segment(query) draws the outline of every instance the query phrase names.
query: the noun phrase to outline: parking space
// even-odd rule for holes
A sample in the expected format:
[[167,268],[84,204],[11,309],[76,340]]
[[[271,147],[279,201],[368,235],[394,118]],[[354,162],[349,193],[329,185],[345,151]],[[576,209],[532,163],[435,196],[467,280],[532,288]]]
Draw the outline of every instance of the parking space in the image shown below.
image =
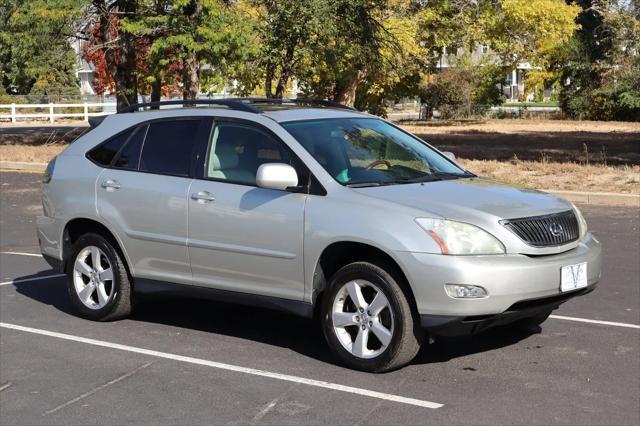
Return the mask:
[[[299,423],[363,424],[471,423],[476,424],[638,424],[640,420],[640,284],[640,216],[636,208],[583,207],[592,230],[604,244],[604,277],[598,288],[588,295],[565,304],[536,332],[520,334],[499,330],[464,338],[441,339],[425,346],[411,366],[383,375],[360,373],[337,366],[325,346],[319,326],[311,321],[267,310],[189,299],[143,299],[130,319],[111,323],[93,323],[73,316],[64,281],[38,255],[33,222],[40,208],[37,174],[1,173],[0,231],[0,424],[118,424],[129,423],[198,424]],[[615,322],[619,325],[583,322],[574,319]]]

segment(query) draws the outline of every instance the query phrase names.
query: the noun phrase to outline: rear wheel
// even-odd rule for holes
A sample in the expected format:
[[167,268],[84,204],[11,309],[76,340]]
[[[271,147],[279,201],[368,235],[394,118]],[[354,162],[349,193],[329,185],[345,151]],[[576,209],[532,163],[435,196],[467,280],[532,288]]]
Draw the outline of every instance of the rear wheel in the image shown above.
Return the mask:
[[68,290],[72,303],[81,316],[92,320],[105,321],[119,319],[127,316],[131,311],[131,285],[128,274],[120,255],[110,242],[99,234],[85,234],[79,238],[73,246],[67,265]]
[[411,361],[419,350],[422,335],[405,294],[392,276],[380,267],[366,262],[356,262],[343,267],[332,278],[329,290],[325,293],[322,309],[323,330],[327,341],[335,354],[348,366],[355,369],[372,372],[386,372],[403,366]]

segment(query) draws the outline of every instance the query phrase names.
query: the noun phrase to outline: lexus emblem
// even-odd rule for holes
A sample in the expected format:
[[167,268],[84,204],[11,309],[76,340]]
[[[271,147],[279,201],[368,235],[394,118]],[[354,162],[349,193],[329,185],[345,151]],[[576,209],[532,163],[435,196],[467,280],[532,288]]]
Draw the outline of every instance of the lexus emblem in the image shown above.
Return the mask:
[[563,227],[559,224],[555,222],[554,222],[550,224],[548,228],[552,235],[556,237],[560,236],[563,232]]

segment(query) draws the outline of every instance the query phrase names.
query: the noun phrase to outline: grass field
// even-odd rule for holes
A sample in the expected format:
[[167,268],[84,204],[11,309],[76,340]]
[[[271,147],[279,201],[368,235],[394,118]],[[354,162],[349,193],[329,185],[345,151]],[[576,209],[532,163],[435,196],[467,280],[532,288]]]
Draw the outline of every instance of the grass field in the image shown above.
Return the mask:
[[[592,191],[597,192],[640,193],[640,123],[588,122],[540,120],[490,120],[482,122],[446,123],[402,123],[403,127],[444,151],[451,151],[458,157],[461,164],[478,175],[525,187],[558,190]],[[46,162],[58,153],[84,129],[71,126],[53,128],[45,127],[24,129],[7,127],[0,128],[0,161],[15,161]]]

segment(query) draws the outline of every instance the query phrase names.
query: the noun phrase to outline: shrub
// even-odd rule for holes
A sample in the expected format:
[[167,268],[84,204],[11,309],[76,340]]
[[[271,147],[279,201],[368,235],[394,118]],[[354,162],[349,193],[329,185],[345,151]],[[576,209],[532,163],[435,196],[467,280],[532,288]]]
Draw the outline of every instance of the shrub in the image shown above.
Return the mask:
[[481,114],[491,106],[500,104],[505,100],[499,87],[506,74],[501,67],[491,64],[481,66],[462,66],[449,69],[432,76],[429,82],[421,86],[420,95],[421,101],[427,105],[429,109],[437,109],[441,112],[445,111],[447,116],[463,115],[467,116]]

